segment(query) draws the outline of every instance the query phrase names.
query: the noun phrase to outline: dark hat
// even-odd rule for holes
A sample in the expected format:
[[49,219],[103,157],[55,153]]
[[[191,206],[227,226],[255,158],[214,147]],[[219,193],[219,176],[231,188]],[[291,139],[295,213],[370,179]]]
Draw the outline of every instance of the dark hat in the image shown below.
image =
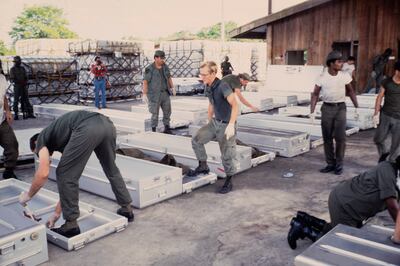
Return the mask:
[[165,58],[165,54],[164,51],[158,50],[156,50],[154,56],[157,57]]
[[327,56],[326,61],[337,60],[342,60],[343,58],[343,56],[341,52],[334,50],[335,51],[331,51]]
[[237,76],[240,78],[247,81],[250,81],[251,79],[250,75],[246,73],[241,73]]
[[20,56],[16,56],[13,58],[13,62],[20,61],[21,61],[21,57]]

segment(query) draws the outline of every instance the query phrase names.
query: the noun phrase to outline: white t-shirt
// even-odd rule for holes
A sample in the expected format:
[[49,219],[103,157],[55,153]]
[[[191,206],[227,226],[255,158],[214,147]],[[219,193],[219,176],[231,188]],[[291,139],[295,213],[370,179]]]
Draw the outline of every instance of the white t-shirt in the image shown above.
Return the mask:
[[321,91],[320,94],[321,98],[324,102],[333,103],[345,102],[346,90],[345,86],[350,83],[351,83],[352,79],[349,74],[342,71],[339,71],[336,76],[332,76],[328,71],[324,71],[324,73],[319,76],[316,81],[317,86],[321,87]]
[[351,64],[351,65],[346,62],[343,64],[342,71],[348,73],[351,77],[352,75],[352,74],[355,69],[355,65],[353,64]]
[[6,91],[8,87],[8,83],[4,75],[2,74],[0,74],[0,123],[2,123],[4,119],[4,97],[6,93]]

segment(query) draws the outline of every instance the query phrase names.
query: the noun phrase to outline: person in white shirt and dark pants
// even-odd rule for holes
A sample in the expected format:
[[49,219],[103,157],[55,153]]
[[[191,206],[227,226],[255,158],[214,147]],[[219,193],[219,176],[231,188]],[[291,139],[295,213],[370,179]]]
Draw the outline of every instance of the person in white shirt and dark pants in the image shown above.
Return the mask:
[[[358,104],[356,96],[351,84],[352,78],[348,73],[341,71],[343,64],[342,54],[337,51],[332,51],[327,56],[326,61],[327,71],[325,71],[318,77],[311,99],[311,117],[314,121],[314,113],[316,104],[320,96],[323,102],[321,109],[321,125],[324,144],[324,149],[327,166],[319,171],[323,173],[334,172],[337,176],[343,173],[343,161],[345,152],[346,126],[346,106],[345,99],[346,95],[350,97],[355,107],[358,108]],[[335,147],[333,141],[335,139]]]

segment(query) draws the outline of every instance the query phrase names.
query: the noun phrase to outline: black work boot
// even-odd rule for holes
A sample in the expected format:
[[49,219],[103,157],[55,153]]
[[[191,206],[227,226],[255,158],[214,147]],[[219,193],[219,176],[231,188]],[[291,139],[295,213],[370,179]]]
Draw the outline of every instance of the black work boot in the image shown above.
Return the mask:
[[343,166],[342,165],[338,165],[335,167],[334,174],[337,175],[341,175],[343,172]]
[[334,171],[335,171],[336,168],[335,165],[327,165],[327,166],[321,169],[320,170],[321,173],[328,173]]
[[383,162],[381,161],[385,161],[389,154],[390,153],[383,153],[380,157],[378,161],[378,163]]
[[296,241],[301,238],[302,239],[304,239],[305,236],[303,230],[304,224],[295,217],[293,217],[290,223],[290,229],[287,237],[288,243],[291,249],[295,249],[297,248],[297,244]]
[[220,194],[224,194],[228,193],[233,189],[232,176],[227,176],[227,177],[223,186],[222,187],[219,191]]
[[152,127],[152,132],[156,132],[156,127]]
[[3,179],[8,179],[13,178],[18,179],[13,170],[13,168],[6,168],[4,172],[3,173]]
[[168,134],[172,134],[172,132],[169,125],[165,125],[164,128],[164,132],[162,133]]
[[60,227],[51,229],[52,231],[65,237],[70,238],[80,234],[80,229],[78,225],[76,220],[74,221],[67,221]]
[[15,114],[14,116],[14,120],[19,120],[18,114]]
[[298,211],[297,214],[296,218],[304,224],[308,226],[316,228],[317,230],[322,231],[324,228],[327,222],[324,220],[308,214],[308,213],[300,211]]
[[199,165],[198,166],[194,171],[189,171],[191,172],[186,175],[190,176],[195,176],[201,174],[207,174],[211,171],[210,170],[207,164],[207,161],[199,161]]
[[132,206],[128,205],[130,206],[123,206],[117,210],[117,214],[125,217],[128,219],[128,222],[133,222],[134,220],[134,215],[132,210]]
[[31,118],[35,119],[36,118],[33,113],[28,113],[27,118]]

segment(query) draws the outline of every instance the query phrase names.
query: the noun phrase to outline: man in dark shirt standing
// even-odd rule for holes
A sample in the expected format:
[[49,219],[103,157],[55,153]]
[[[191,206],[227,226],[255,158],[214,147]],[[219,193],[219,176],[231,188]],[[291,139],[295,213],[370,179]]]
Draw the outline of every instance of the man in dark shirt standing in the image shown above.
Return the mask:
[[[400,61],[395,63],[394,68],[395,72],[394,76],[383,81],[378,95],[376,99],[375,112],[373,119],[376,128],[379,123],[374,139],[375,144],[377,145],[380,161],[385,160],[387,156],[390,162],[394,162],[395,158],[400,154]],[[383,97],[385,99],[382,109],[381,106]]]
[[36,194],[48,179],[50,167],[50,156],[56,151],[61,152],[62,155],[56,171],[57,182],[60,199],[55,212],[48,221],[48,227],[51,229],[59,218],[62,211],[65,222],[61,227],[52,230],[66,237],[72,237],[80,233],[80,229],[77,222],[80,214],[79,209],[79,180],[84,169],[93,151],[99,160],[105,174],[109,180],[117,201],[121,208],[117,210],[117,214],[127,217],[129,222],[133,221],[134,217],[131,204],[132,200],[118,168],[115,163],[116,131],[114,126],[110,119],[96,112],[78,111],[71,111],[54,121],[39,134],[34,135],[30,140],[31,150],[37,154],[39,159],[39,165],[36,172],[29,191],[21,193],[19,201],[23,206]]
[[227,56],[225,56],[224,62],[221,63],[222,77],[226,76],[227,75],[232,74],[233,69],[234,70],[230,62],[229,61],[229,57]]
[[334,188],[329,195],[328,204],[331,221],[330,223],[310,215],[304,212],[298,212],[297,217],[294,217],[291,222],[291,228],[288,235],[288,240],[289,244],[292,249],[296,249],[296,241],[300,238],[302,239],[306,237],[315,241],[334,227],[339,224],[360,228],[367,219],[386,209],[387,209],[394,222],[400,214],[398,201],[399,195],[399,189],[397,186],[397,179],[399,174],[400,164],[400,156],[396,158],[395,163],[391,163],[387,161],[382,162],[372,169],[348,180],[343,181]]
[[228,84],[220,80],[216,77],[217,71],[217,66],[215,62],[210,61],[203,63],[200,67],[200,76],[206,86],[206,94],[209,100],[208,113],[208,124],[202,127],[192,139],[192,147],[200,164],[194,171],[195,174],[208,173],[209,169],[207,163],[207,155],[204,145],[210,141],[215,140],[219,143],[223,165],[226,176],[226,180],[219,192],[223,194],[230,192],[233,189],[232,178],[236,171],[235,161],[236,159],[236,147],[235,128],[238,109],[233,91]]
[[33,114],[33,109],[29,101],[28,90],[27,85],[28,81],[28,77],[25,69],[22,65],[22,61],[20,56],[14,56],[14,66],[10,70],[10,79],[14,86],[14,101],[13,105],[14,115],[14,120],[18,120],[18,111],[19,113],[18,106],[19,102],[21,102],[21,107],[23,114],[23,119],[32,118],[36,118]]

